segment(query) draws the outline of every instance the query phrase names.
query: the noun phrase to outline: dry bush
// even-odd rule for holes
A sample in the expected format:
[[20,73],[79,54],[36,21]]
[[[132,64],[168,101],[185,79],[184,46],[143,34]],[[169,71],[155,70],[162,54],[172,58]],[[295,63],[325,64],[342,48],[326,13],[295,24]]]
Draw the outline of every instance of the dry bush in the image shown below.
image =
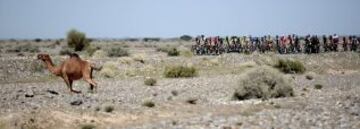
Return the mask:
[[292,86],[289,79],[285,78],[281,73],[274,69],[270,67],[264,66],[260,66],[259,68],[253,69],[242,75],[239,81],[239,83],[235,89],[235,92],[233,97],[238,100],[243,100],[255,98],[267,99],[270,98],[287,97],[295,95]]
[[96,50],[92,55],[93,58],[99,58],[97,59],[104,58],[108,55],[107,54],[105,51],[101,50]]
[[131,64],[133,61],[133,59],[129,57],[122,57],[118,59],[119,62],[123,64]]
[[146,78],[144,82],[145,85],[150,86],[154,86],[157,82],[157,80],[153,78]]
[[117,75],[119,70],[116,65],[116,63],[112,62],[106,62],[103,66],[100,72],[100,76],[101,75],[108,78],[113,78]]
[[168,55],[169,56],[177,56],[181,53],[175,48],[170,49],[167,53]]
[[304,73],[306,70],[304,65],[299,61],[295,60],[296,61],[290,60],[286,60],[281,59],[277,61],[279,62],[274,66],[277,68],[281,70],[282,72],[287,73]]
[[168,56],[177,56],[181,53],[176,49],[178,48],[174,47],[168,45],[166,46],[161,46],[156,49],[157,51],[167,53]]
[[40,52],[40,50],[38,46],[32,45],[29,43],[27,44],[18,46],[14,48],[6,50],[8,51],[6,52],[26,52],[35,53]]
[[178,66],[173,66],[169,67],[166,67],[165,69],[164,76],[169,78],[173,78],[188,77],[193,77],[197,76],[197,69],[194,67]]
[[145,56],[146,58],[145,54],[133,54],[132,57],[133,60],[141,63],[145,63]]
[[108,56],[111,57],[120,57],[129,56],[129,54],[128,50],[124,49],[120,47],[116,47],[118,48],[111,48],[109,52],[108,50]]
[[102,49],[99,47],[90,46],[86,48],[86,52],[87,52],[89,56],[93,56],[93,55],[96,51]]
[[46,68],[44,64],[42,62],[38,61],[33,61],[32,63],[31,61],[30,68],[31,72],[37,72],[41,73],[44,72],[44,71]]
[[189,58],[195,56],[192,54],[194,53],[189,50],[181,50],[180,53],[181,56],[188,57]]

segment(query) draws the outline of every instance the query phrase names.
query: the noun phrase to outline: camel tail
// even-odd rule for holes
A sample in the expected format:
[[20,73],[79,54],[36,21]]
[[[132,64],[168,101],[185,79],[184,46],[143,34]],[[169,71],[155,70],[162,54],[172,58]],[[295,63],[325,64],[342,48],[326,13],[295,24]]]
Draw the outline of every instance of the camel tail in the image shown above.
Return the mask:
[[103,66],[97,67],[96,66],[92,64],[91,67],[93,70],[99,71],[103,68],[101,67]]

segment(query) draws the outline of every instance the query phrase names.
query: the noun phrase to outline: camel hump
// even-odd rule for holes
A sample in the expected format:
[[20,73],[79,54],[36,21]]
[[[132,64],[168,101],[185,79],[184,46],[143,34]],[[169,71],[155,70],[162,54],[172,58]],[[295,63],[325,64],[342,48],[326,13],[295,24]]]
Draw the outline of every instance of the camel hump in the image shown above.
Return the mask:
[[76,57],[74,58],[80,58],[78,54],[74,53],[69,53],[70,58]]

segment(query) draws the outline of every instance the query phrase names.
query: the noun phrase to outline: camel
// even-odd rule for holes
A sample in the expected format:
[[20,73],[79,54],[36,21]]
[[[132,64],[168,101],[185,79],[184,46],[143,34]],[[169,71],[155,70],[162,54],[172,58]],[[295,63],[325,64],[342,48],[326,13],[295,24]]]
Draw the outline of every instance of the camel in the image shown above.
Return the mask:
[[72,86],[73,81],[78,80],[82,78],[87,82],[89,83],[90,87],[91,91],[92,90],[96,87],[97,87],[97,83],[92,79],[92,74],[93,70],[99,70],[99,68],[96,68],[87,61],[81,59],[78,55],[74,53],[69,53],[70,58],[66,59],[60,66],[56,67],[53,63],[49,55],[47,54],[39,54],[38,53],[37,58],[43,61],[47,67],[47,68],[51,73],[64,79],[65,82],[71,93],[81,93],[81,91],[74,90]]

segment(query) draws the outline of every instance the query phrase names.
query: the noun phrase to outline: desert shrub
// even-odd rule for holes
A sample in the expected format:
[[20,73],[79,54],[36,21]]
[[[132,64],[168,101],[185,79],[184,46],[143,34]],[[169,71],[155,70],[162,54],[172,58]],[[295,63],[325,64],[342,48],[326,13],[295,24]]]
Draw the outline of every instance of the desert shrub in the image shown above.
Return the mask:
[[151,101],[148,100],[144,102],[143,103],[142,105],[146,107],[153,108],[151,107],[155,107],[155,103]]
[[93,56],[93,55],[96,51],[102,49],[99,47],[90,46],[86,48],[86,52],[87,52],[89,56]]
[[192,52],[189,50],[184,50],[180,52],[180,56],[181,55],[185,57],[189,57],[187,58],[193,57],[193,52]]
[[170,66],[172,67],[167,67],[166,66],[165,71],[164,73],[165,77],[171,78],[188,77],[193,77],[197,76],[197,69],[194,67],[177,66]]
[[141,63],[145,63],[145,56],[146,58],[145,54],[133,54],[132,59],[135,61],[137,61]]
[[180,53],[177,49],[176,47],[166,46],[160,46],[162,47],[158,47],[156,50],[160,52],[163,52],[168,54],[168,56],[178,56]]
[[322,89],[323,87],[323,85],[319,84],[315,84],[314,87],[316,89]]
[[16,47],[12,49],[8,49],[7,52],[28,52],[33,53],[40,52],[40,50],[38,46],[36,46],[29,44],[24,44],[26,45],[21,45]]
[[170,49],[167,53],[168,55],[169,56],[178,56],[179,55],[179,51],[175,48]]
[[92,55],[92,57],[97,58],[103,58],[107,56],[107,53],[105,51],[101,50],[96,50]]
[[120,47],[116,47],[118,48],[114,48],[110,49],[109,53],[108,51],[108,56],[111,57],[119,57],[128,56],[129,54],[127,50]]
[[86,38],[86,34],[82,32],[78,31],[74,29],[70,30],[67,34],[67,39],[68,45],[70,48],[74,48],[74,51],[82,51],[85,47],[89,46],[90,42],[90,40]]
[[66,47],[64,47],[59,51],[59,55],[70,55],[68,54],[73,53],[75,52],[71,49]]
[[140,40],[137,38],[127,38],[123,40],[125,41],[132,42],[136,42]]
[[189,41],[193,38],[191,36],[187,35],[184,35],[180,36],[180,39],[185,41]]
[[101,75],[107,78],[114,78],[118,73],[118,68],[117,68],[115,63],[111,62],[106,62],[103,66],[100,72],[100,76]]
[[61,41],[60,40],[56,40],[54,44],[57,45],[61,45]]
[[276,65],[274,66],[277,68],[281,70],[282,72],[287,73],[304,73],[305,71],[306,70],[304,65],[299,61],[295,60],[296,61],[291,60],[287,60],[279,59]]
[[90,124],[85,124],[83,125],[82,125],[81,129],[95,129],[96,127],[94,125]]
[[160,38],[144,38],[143,41],[146,42],[159,42],[160,40]]
[[30,66],[30,70],[33,72],[40,72],[40,73],[44,71],[45,69],[45,65],[43,64],[39,61],[35,61],[31,62]]
[[105,112],[110,113],[110,112],[114,111],[114,107],[112,106],[106,106],[104,109]]
[[153,78],[147,78],[146,80],[145,78],[144,84],[148,86],[154,86],[157,82],[157,80]]
[[254,69],[251,70],[241,76],[238,86],[235,88],[235,92],[233,97],[238,100],[242,100],[256,98],[266,99],[271,98],[286,97],[293,96],[294,92],[290,82],[289,81],[291,80],[286,79],[281,73],[270,67],[262,66],[261,67]]
[[41,38],[38,38],[34,39],[34,42],[41,42],[43,40]]
[[170,47],[166,46],[159,46],[161,47],[157,47],[156,50],[156,51],[160,52],[164,52],[167,53],[170,49]]

